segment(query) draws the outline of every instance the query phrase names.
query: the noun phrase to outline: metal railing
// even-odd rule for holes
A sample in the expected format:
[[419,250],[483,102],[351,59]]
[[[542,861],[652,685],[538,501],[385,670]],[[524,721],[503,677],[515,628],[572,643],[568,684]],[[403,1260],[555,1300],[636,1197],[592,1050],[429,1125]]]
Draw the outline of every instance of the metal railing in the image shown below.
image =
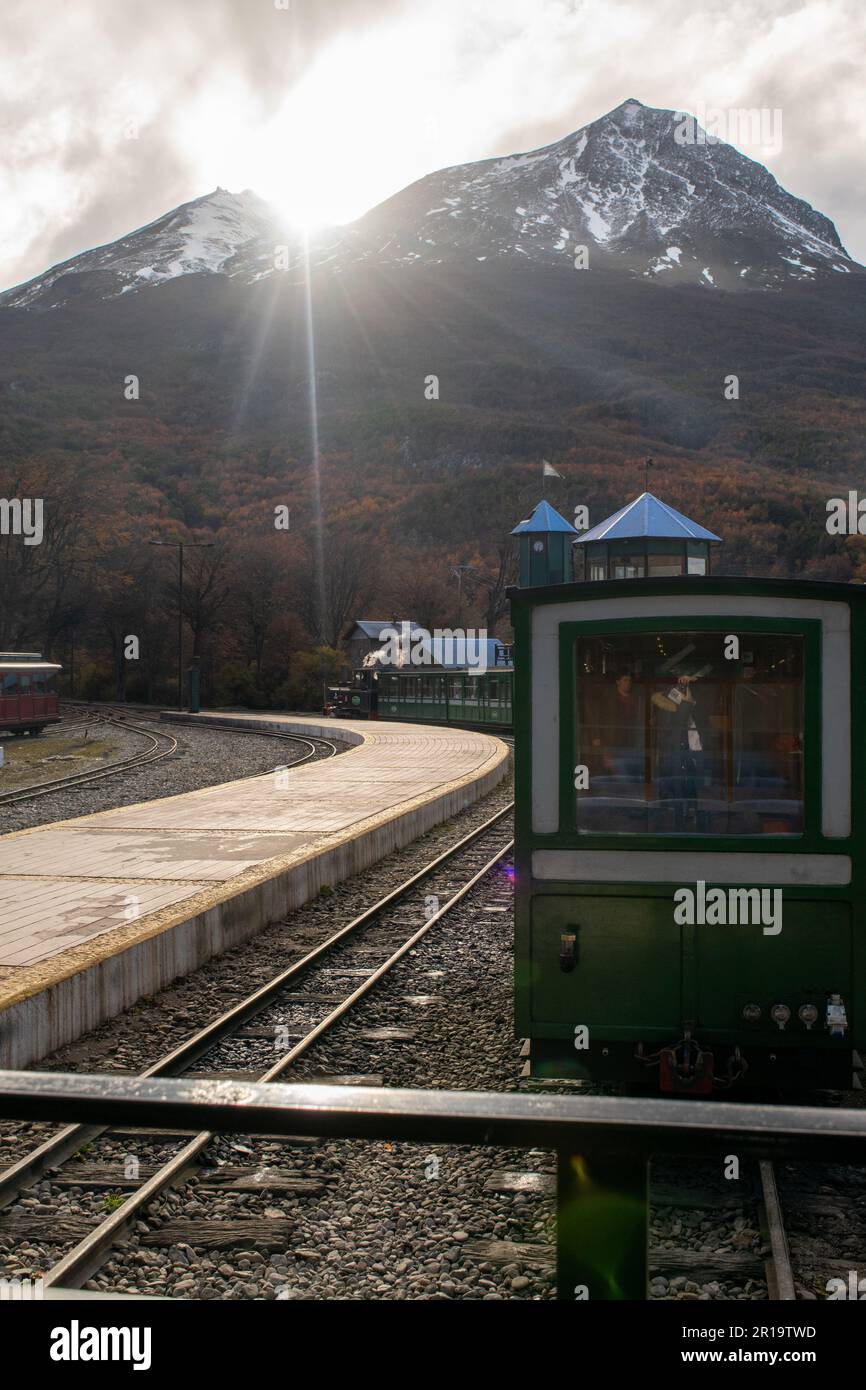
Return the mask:
[[701,1158],[794,1160],[866,1166],[866,1111],[676,1100],[358,1088],[304,1084],[254,1084],[183,1079],[136,1079],[122,1076],[0,1071],[0,1118],[99,1124],[123,1127],[252,1134],[551,1149],[557,1153],[557,1292],[559,1299],[646,1299],[647,1291],[648,1162],[655,1155],[683,1154]]

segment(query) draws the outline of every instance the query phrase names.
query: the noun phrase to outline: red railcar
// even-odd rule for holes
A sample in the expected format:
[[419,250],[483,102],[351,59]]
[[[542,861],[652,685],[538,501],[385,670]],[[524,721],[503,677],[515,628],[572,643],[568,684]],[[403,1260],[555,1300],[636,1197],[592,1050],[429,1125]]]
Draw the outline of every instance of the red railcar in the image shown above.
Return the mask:
[[44,661],[39,653],[22,653],[0,652],[0,731],[39,733],[50,723],[60,722],[58,695],[56,689],[56,675],[63,668],[58,664]]

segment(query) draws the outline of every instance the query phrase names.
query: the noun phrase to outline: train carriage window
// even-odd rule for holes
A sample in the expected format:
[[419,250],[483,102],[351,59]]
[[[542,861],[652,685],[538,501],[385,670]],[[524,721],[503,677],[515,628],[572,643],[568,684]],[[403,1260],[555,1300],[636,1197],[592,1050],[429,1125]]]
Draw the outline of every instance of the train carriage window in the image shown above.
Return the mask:
[[489,677],[488,682],[488,704],[498,706],[499,704],[499,689],[498,678],[494,677]]
[[742,636],[739,660],[724,658],[724,632],[656,632],[598,636],[577,639],[577,764],[587,770],[577,791],[577,826],[581,833],[716,834],[799,834],[804,829],[804,660],[803,637],[766,633]]
[[3,677],[3,683],[2,687],[4,696],[15,697],[18,693],[18,672],[6,672]]
[[462,677],[458,676],[450,678],[450,683],[449,700],[454,703],[462,703],[463,697],[463,690]]

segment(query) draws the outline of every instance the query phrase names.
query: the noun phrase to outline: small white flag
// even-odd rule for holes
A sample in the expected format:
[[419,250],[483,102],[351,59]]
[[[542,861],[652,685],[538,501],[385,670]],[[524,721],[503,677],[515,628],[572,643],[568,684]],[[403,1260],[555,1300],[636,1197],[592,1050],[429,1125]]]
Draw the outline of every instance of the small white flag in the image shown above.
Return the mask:
[[543,477],[549,477],[562,478],[562,476],[547,460],[543,460]]

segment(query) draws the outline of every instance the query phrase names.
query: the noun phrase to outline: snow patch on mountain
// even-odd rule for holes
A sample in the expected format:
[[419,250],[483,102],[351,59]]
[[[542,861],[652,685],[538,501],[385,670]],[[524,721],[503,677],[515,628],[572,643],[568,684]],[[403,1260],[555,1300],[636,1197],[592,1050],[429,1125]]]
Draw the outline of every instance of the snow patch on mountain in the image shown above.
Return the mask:
[[75,289],[69,278],[99,271],[106,282],[99,297],[111,297],[187,275],[231,273],[231,263],[241,249],[266,240],[273,247],[279,240],[278,220],[268,205],[250,190],[237,195],[218,187],[213,193],[183,205],[112,244],[95,249],[57,265],[43,275],[0,297],[0,303],[24,308],[38,301],[40,307],[52,307],[55,302],[64,302]]
[[[717,138],[681,143],[682,113],[647,107],[633,98],[564,139],[542,149],[444,169],[419,180],[347,227],[327,229],[309,243],[309,264],[324,273],[343,274],[359,267],[406,267],[517,261],[575,269],[575,247],[588,247],[584,274],[600,269],[670,284],[689,283],[716,289],[782,289],[791,282],[817,284],[826,272],[862,273],[864,269],[849,257],[831,220],[780,186],[767,169]],[[84,292],[96,299],[141,292],[185,275],[221,275],[249,285],[282,275],[295,282],[307,274],[307,252],[268,205],[251,192],[233,194],[219,188],[119,240],[73,258],[0,297],[0,306],[52,308]],[[289,272],[275,266],[276,246],[288,246]]]
[[[665,267],[663,279],[723,288],[783,288],[787,281],[810,278],[839,266],[858,272],[830,220],[780,186],[767,169],[717,138],[682,143],[676,132],[682,128],[682,113],[651,108],[631,99],[572,135],[540,150],[447,169],[419,181],[338,234],[340,246],[336,261],[341,270],[368,256],[370,230],[386,223],[393,236],[391,263],[443,264],[468,254],[526,258],[552,265],[571,260],[570,246],[588,245],[590,269],[601,267],[652,277]],[[680,259],[672,263],[665,250],[672,241],[682,249]],[[426,221],[424,242],[419,235],[421,207]],[[803,267],[782,259],[796,254]],[[430,210],[448,207],[446,216]]]

